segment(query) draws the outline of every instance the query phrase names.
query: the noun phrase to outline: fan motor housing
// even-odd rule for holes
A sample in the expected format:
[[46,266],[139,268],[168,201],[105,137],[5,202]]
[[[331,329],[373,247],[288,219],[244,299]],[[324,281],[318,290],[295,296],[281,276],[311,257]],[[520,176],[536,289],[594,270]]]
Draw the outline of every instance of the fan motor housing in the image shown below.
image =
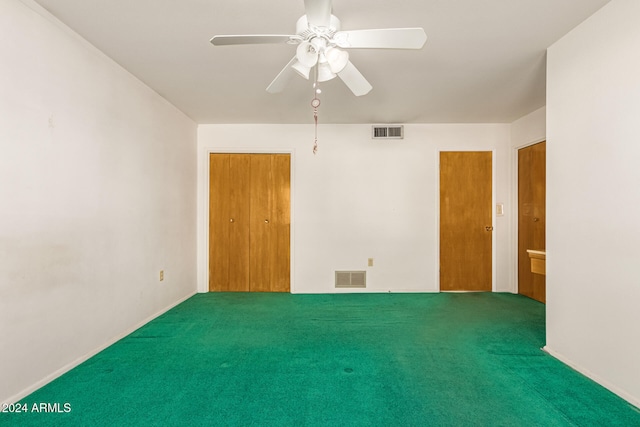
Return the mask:
[[310,35],[305,37],[305,33],[311,31],[312,35],[319,36],[323,35],[321,30],[325,28],[330,30],[328,35],[340,31],[341,27],[340,20],[335,16],[331,14],[329,27],[313,28],[309,25],[308,20],[306,15],[302,15],[298,20],[296,24],[296,34],[300,35],[307,39],[311,38]]

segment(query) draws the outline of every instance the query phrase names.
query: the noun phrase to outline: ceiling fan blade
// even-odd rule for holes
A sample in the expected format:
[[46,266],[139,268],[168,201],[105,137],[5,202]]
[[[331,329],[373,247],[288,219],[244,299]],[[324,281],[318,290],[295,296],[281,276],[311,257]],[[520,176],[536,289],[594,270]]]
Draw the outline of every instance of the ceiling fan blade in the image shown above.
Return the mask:
[[231,45],[256,44],[286,43],[293,37],[289,35],[218,35],[211,38],[210,42],[214,45],[218,46]]
[[295,73],[291,66],[297,61],[295,56],[293,58],[280,72],[267,88],[266,91],[273,94],[282,92],[289,81],[291,77]]
[[309,24],[317,27],[328,27],[330,22],[331,16],[332,3],[331,0],[304,0],[305,8],[306,17]]
[[388,29],[371,29],[365,30],[343,31],[337,32],[334,36],[334,41],[339,47],[348,48],[414,49],[418,49],[422,48],[428,38],[423,28],[390,28]]
[[349,61],[345,67],[338,75],[341,79],[354,94],[354,95],[359,96],[366,95],[372,89],[371,85],[353,64]]

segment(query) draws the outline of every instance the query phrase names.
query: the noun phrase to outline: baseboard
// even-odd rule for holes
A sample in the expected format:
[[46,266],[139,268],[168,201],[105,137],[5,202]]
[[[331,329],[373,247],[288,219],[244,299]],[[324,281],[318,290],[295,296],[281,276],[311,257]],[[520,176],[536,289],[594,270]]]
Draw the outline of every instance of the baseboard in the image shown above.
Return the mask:
[[632,395],[624,390],[612,384],[608,381],[575,363],[571,360],[558,353],[546,346],[541,349],[578,372],[594,381],[633,405],[640,409],[640,398]]
[[137,324],[118,335],[112,338],[106,343],[73,361],[52,373],[48,375],[44,378],[13,396],[9,397],[5,403],[16,403],[35,391],[61,376],[115,343],[151,321],[195,295],[198,292],[193,292],[153,314]]

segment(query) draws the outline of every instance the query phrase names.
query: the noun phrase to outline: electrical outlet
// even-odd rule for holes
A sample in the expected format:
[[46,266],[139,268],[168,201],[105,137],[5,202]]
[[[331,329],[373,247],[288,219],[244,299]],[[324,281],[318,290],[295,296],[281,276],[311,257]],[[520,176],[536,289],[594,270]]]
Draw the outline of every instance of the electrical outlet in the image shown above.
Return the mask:
[[374,259],[372,258],[368,258],[368,266],[371,267],[374,265]]
[[160,270],[159,275],[159,280],[162,281],[164,280],[164,270]]

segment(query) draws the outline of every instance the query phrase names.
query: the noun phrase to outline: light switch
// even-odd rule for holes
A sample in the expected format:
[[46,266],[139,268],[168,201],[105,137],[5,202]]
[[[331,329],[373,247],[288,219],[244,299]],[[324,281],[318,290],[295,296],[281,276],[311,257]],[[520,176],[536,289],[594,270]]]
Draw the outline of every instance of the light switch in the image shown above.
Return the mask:
[[496,215],[499,216],[503,216],[504,214],[504,207],[503,203],[498,203],[496,206]]

